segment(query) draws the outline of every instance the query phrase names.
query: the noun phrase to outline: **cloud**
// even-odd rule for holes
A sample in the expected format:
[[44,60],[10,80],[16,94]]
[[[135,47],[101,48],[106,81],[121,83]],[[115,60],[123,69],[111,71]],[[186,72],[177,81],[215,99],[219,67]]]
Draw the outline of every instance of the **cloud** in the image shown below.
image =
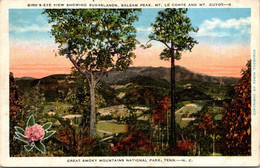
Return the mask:
[[10,29],[8,30],[15,32],[22,33],[34,31],[35,32],[47,32],[51,30],[51,25],[41,26],[34,24],[30,25],[32,26],[26,26],[22,27],[11,25],[10,24]]
[[29,21],[23,18],[19,18],[15,21],[22,24],[28,24],[29,22]]
[[40,22],[44,24],[48,23],[48,22],[45,17],[44,17],[41,15],[39,15],[36,19],[37,22]]
[[152,31],[154,29],[151,27],[146,28],[144,27],[137,27],[136,30],[138,31],[147,32],[148,33]]
[[204,31],[206,30],[200,29],[198,33],[197,34],[193,33],[192,35],[197,36],[203,36],[218,37],[225,37],[230,36],[230,33],[222,31],[216,32]]
[[248,18],[232,19],[230,19],[225,22],[220,22],[219,25],[221,28],[234,28],[238,30],[240,29],[244,30],[242,29],[248,29],[250,26],[251,22],[251,18],[249,16]]
[[250,33],[251,17],[246,17],[248,18],[232,19],[231,19],[224,21],[218,18],[214,18],[210,20],[205,20],[199,27],[199,32],[195,35],[198,36],[208,36],[219,37],[230,36],[231,34],[227,32],[228,30],[226,29],[234,29],[239,31],[243,33]]

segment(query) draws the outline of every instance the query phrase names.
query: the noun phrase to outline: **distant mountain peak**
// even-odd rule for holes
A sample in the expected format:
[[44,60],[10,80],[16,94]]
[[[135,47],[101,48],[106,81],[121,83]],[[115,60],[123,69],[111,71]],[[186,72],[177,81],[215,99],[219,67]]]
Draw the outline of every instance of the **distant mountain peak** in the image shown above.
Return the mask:
[[[139,76],[149,76],[153,78],[157,78],[164,79],[168,81],[170,81],[170,68],[164,67],[153,67],[149,66],[145,67],[143,66],[139,66],[141,67],[130,67],[125,71],[110,71],[108,72],[108,76],[104,76],[101,80],[106,83],[111,84],[116,83],[116,82],[125,80],[132,77]],[[176,72],[176,81],[187,81],[192,80],[204,82],[221,84],[228,85],[235,83],[239,80],[239,78],[229,77],[224,77],[210,76],[205,74],[197,73],[193,72],[186,68],[178,65],[177,64],[175,68]]]
[[14,78],[15,81],[24,80],[36,80],[38,78],[28,77],[24,76],[26,77],[18,77]]

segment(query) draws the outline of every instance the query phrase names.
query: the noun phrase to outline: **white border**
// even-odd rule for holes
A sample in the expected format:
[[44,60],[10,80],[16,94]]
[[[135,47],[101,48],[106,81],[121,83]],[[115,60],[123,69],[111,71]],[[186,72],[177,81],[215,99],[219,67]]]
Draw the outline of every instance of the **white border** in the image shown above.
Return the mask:
[[[259,165],[259,131],[259,86],[259,28],[259,0],[244,1],[228,0],[230,1],[220,0],[213,1],[216,3],[231,3],[231,8],[251,8],[252,13],[251,17],[252,21],[251,28],[251,58],[253,52],[255,52],[256,58],[256,69],[251,71],[256,73],[256,83],[251,86],[256,88],[256,100],[255,110],[256,115],[252,115],[252,156],[242,157],[221,157],[223,156],[215,157],[211,156],[203,157],[184,157],[180,156],[168,157],[24,157],[20,158],[12,157],[14,158],[9,157],[9,96],[8,98],[9,90],[9,36],[8,32],[9,28],[8,19],[8,10],[11,8],[21,8],[32,9],[32,7],[27,7],[27,3],[39,4],[40,3],[50,4],[59,3],[84,3],[88,4],[90,3],[107,4],[111,3],[116,4],[126,3],[133,4],[131,3],[145,4],[149,3],[153,4],[158,3],[164,4],[169,3],[207,3],[205,4],[214,3],[209,0],[165,0],[156,1],[150,0],[139,0],[135,2],[131,0],[61,0],[41,0],[37,1],[31,0],[24,1],[18,0],[2,0],[0,3],[0,52],[1,56],[0,63],[0,72],[1,76],[0,91],[0,106],[1,110],[0,117],[0,166],[13,166],[11,167],[29,166],[33,167],[40,166],[48,166],[52,167],[56,166],[100,166],[111,167],[122,166],[126,167],[141,166],[255,166]],[[91,159],[95,160],[104,159],[123,159],[125,160],[130,158],[134,159],[138,158],[147,159],[148,162],[81,162],[85,159]],[[185,158],[186,162],[149,162],[149,158],[160,158],[163,160],[168,158],[172,158],[177,160]],[[80,162],[68,162],[69,159],[80,160]],[[226,7],[220,6],[219,8],[225,8]],[[208,8],[208,6],[199,8]],[[80,9],[85,7],[76,7]],[[216,6],[210,8],[218,8]],[[33,7],[36,8],[43,8],[41,7]],[[56,8],[52,6],[51,8]]]

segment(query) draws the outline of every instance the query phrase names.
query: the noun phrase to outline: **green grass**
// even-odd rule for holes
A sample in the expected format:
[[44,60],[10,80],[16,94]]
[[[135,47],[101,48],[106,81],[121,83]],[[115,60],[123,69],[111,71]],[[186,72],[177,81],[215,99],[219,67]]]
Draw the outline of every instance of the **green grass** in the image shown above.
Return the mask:
[[[222,156],[222,154],[220,153],[215,153],[214,157],[215,156]],[[210,156],[213,156],[213,154],[210,154]]]
[[144,115],[143,115],[139,117],[138,116],[138,120],[142,120],[145,121],[149,120],[149,117],[148,117]]
[[222,118],[222,114],[218,114],[213,118],[216,120],[221,120]]
[[179,124],[181,128],[183,128],[187,127],[190,121],[180,121]]
[[102,113],[108,114],[108,113],[115,116],[119,115],[122,116],[126,116],[128,115],[127,110],[130,111],[126,108],[122,108],[123,105],[120,105],[116,106],[112,106],[104,108],[98,109],[98,112],[102,114],[104,114]]
[[[98,109],[98,111],[101,115],[103,114],[107,114],[107,115],[109,114],[113,116],[114,117],[121,116],[125,117],[129,116],[130,112],[130,110],[126,107],[124,105],[124,108],[122,107],[123,105],[118,105],[116,106],[112,106]],[[142,111],[142,108],[146,107],[145,108],[147,107],[144,106],[137,106],[136,109],[137,112],[138,108],[139,107]],[[138,116],[142,114],[142,112],[136,115],[138,115]]]
[[58,107],[57,111],[55,112],[59,114],[64,114],[64,110],[66,113],[70,107],[71,109],[72,105],[71,104],[59,102],[60,103],[53,102],[48,104],[44,107],[44,108],[43,112],[46,113],[50,111],[56,109],[54,108]]
[[185,106],[182,108],[178,110],[177,109],[176,118],[176,124],[177,122],[180,126],[182,128],[186,127],[190,121],[182,121],[182,115],[188,113],[188,117],[189,116],[194,113],[196,113],[201,110],[202,106],[199,105],[199,107],[187,106],[187,105],[191,103],[189,103],[185,102],[187,103],[186,106]]
[[[119,124],[111,122],[99,122],[97,125],[97,130],[100,130],[110,132],[113,134],[120,133],[125,133],[126,131],[126,125],[122,124]],[[102,134],[104,133],[100,133],[98,134]]]

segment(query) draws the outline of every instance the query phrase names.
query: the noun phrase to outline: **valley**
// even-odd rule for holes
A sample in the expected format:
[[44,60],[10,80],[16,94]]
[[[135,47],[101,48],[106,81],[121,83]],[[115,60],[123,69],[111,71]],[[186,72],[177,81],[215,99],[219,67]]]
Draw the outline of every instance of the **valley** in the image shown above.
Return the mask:
[[[159,115],[155,110],[159,102],[165,97],[169,97],[170,90],[169,75],[169,69],[165,68],[139,67],[130,67],[125,73],[110,71],[107,77],[103,77],[96,90],[96,106],[97,112],[96,116],[97,122],[96,121],[97,134],[102,142],[112,143],[116,139],[129,133],[129,125],[135,125],[140,128],[151,129],[149,125],[158,122],[154,119]],[[80,77],[76,75],[59,74],[50,76],[40,79],[35,79],[27,77],[14,79],[18,89],[25,98],[39,96],[42,100],[39,105],[41,108],[38,113],[40,118],[39,122],[53,122],[53,126],[57,129],[70,125],[76,127],[83,124],[89,112],[89,96],[88,87]],[[176,119],[176,125],[180,136],[185,132],[195,128],[201,115],[206,110],[214,106],[214,110],[209,112],[213,117],[214,123],[218,123],[222,117],[221,111],[224,103],[229,101],[230,86],[239,79],[234,78],[220,77],[213,77],[194,73],[182,67],[177,66],[176,98],[176,109],[175,113]],[[170,121],[170,112],[169,107],[161,117],[165,117],[157,125],[163,128],[162,130],[155,127],[151,130],[155,135],[165,134],[162,141],[169,139],[169,131],[167,128]],[[154,144],[159,144],[160,139]],[[33,103],[33,100],[25,103]]]

